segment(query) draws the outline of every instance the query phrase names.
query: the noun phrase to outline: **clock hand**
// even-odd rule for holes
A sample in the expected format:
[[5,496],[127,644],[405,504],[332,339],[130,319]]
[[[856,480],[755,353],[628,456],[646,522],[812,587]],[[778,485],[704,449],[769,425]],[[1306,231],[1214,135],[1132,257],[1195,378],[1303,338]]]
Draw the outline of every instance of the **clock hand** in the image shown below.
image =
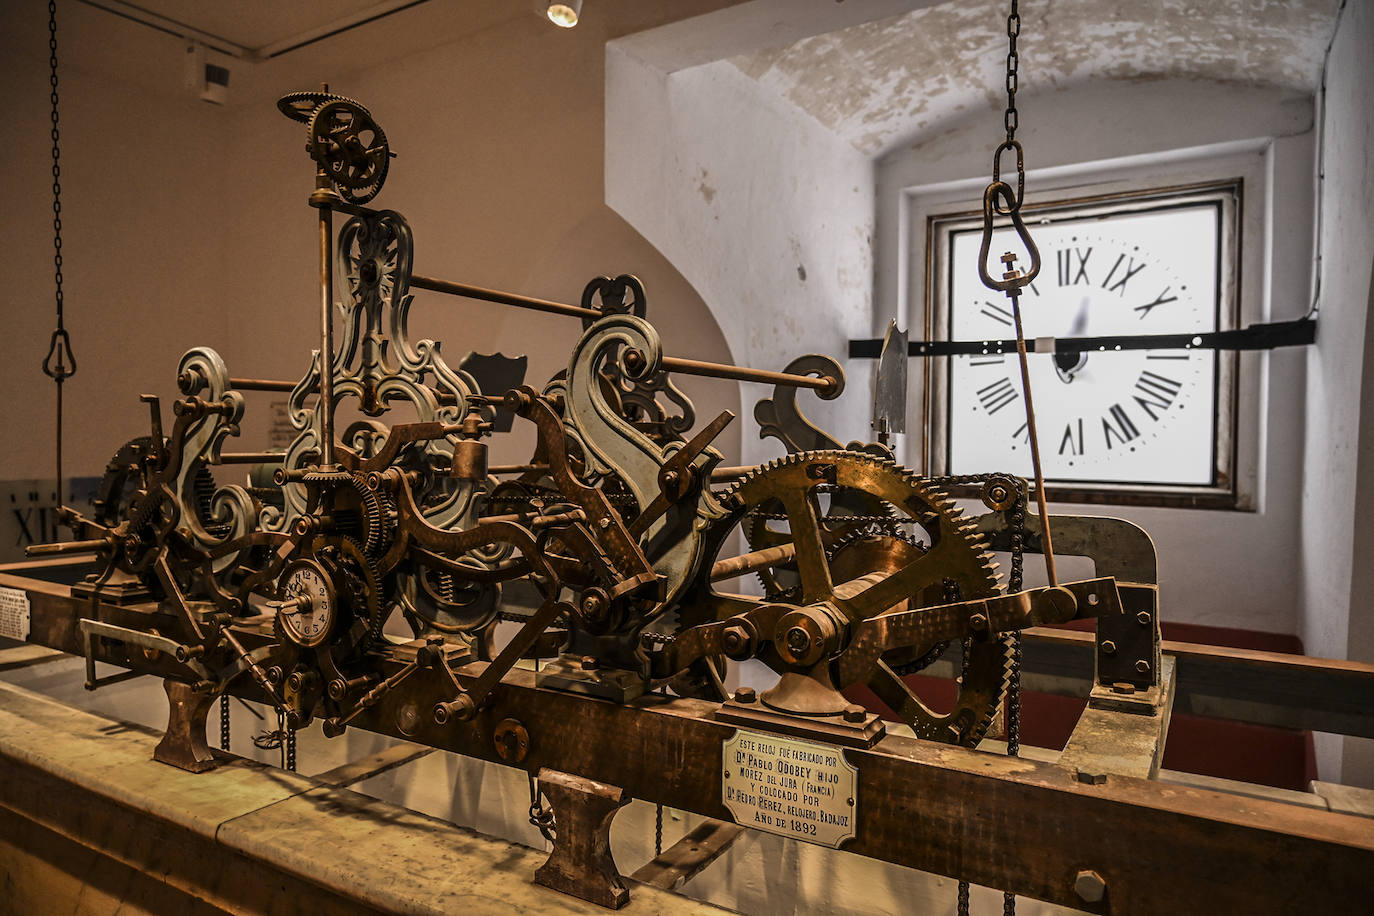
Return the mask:
[[[1072,382],[1076,374],[1086,364],[1087,356],[1086,352],[1071,350],[1060,350],[1057,346],[1053,357],[1058,375],[1066,383]],[[1068,336],[1074,338],[1083,336],[1088,324],[1088,313],[1090,302],[1088,297],[1084,296],[1071,324]]]

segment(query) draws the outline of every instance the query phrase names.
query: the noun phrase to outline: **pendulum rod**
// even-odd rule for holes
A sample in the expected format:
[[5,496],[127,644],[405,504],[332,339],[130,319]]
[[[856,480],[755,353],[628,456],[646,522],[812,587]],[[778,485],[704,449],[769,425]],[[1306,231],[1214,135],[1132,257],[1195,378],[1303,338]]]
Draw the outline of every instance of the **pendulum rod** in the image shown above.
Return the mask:
[[[1058,585],[1041,460],[1026,349],[1019,302],[1020,290],[1013,288],[1007,292],[1011,302],[1016,334],[1018,356],[1027,421],[1027,426],[1036,491],[1037,509],[1041,525],[1041,537],[1048,582],[1052,588]],[[1008,265],[1008,273],[1014,272],[1014,256],[1004,255],[1003,259]]]
[[333,425],[333,337],[332,314],[333,285],[332,242],[332,210],[326,205],[319,208],[320,248],[320,280],[321,300],[320,325],[321,347],[319,360],[321,373],[319,410],[321,418],[321,465],[332,466],[334,458]]

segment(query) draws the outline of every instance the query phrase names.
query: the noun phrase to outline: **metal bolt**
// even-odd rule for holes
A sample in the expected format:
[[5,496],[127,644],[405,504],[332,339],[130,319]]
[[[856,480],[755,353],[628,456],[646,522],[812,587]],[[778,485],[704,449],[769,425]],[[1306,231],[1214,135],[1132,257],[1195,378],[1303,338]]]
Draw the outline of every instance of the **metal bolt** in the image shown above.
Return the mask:
[[867,712],[863,707],[858,705],[850,705],[845,708],[843,712],[843,718],[845,722],[854,723],[861,723],[867,718]]
[[1136,690],[1135,685],[1128,682],[1117,682],[1112,685],[1113,691],[1119,694],[1133,694]]
[[722,635],[722,645],[727,655],[733,656],[742,654],[749,644],[749,634],[742,626],[736,625],[727,628]]
[[612,522],[609,516],[604,516],[598,520],[598,526],[603,529],[609,528]]
[[1076,771],[1076,777],[1080,783],[1095,785],[1100,785],[1105,783],[1107,778],[1105,773],[1097,772],[1078,768]]
[[737,702],[742,703],[753,703],[756,699],[756,691],[753,687],[741,686],[735,693],[734,697]]
[[1136,661],[1135,666],[1136,671],[1141,674],[1147,674],[1150,670],[1150,663],[1143,659]]
[[811,641],[810,635],[804,628],[797,626],[788,630],[785,636],[785,641],[788,648],[794,653],[799,655],[805,652],[810,645]]
[[973,614],[969,620],[969,625],[972,630],[980,632],[986,629],[988,625],[988,620],[986,616],[982,614]]
[[1105,897],[1106,883],[1102,876],[1092,869],[1082,869],[1077,872],[1074,883],[1074,889],[1076,893],[1085,903],[1098,903]]
[[586,671],[595,670],[599,667],[598,661],[594,658],[590,656],[583,656],[580,661],[580,665],[581,669]]
[[1116,644],[1110,640],[1102,641],[1101,648],[1102,653],[1108,655],[1114,655],[1117,650]]
[[1140,611],[1136,616],[1137,621],[1143,626],[1149,626],[1151,622],[1151,614],[1147,611]]

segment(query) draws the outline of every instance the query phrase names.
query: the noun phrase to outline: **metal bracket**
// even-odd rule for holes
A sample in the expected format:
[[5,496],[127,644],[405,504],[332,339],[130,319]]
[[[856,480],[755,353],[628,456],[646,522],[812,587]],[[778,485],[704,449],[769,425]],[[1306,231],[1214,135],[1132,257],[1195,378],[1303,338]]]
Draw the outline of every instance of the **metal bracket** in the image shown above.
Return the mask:
[[[1303,346],[1315,343],[1317,321],[1311,317],[1294,320],[1251,325],[1241,329],[1201,333],[1108,336],[1053,339],[1053,353],[1063,355],[1093,351],[1172,349],[1263,350],[1289,346]],[[912,357],[929,357],[1016,352],[1015,339],[1000,340],[962,341],[932,340],[908,342],[908,355]],[[849,358],[880,358],[883,340],[874,338],[849,340]],[[1035,340],[1026,340],[1027,352],[1038,352]]]
[[[181,644],[171,639],[83,617],[79,622],[85,661],[85,689],[92,690],[140,675],[144,672],[129,671],[103,678],[97,678],[95,674],[95,639],[107,638],[138,647],[163,653],[174,660]],[[211,673],[196,659],[188,659],[180,663],[202,680],[211,680]]]
[[630,801],[623,789],[590,779],[544,768],[538,774],[539,789],[549,800],[555,815],[556,837],[550,858],[535,873],[536,883],[608,908],[617,909],[628,903],[630,895],[614,862],[609,843],[610,826],[615,814]]

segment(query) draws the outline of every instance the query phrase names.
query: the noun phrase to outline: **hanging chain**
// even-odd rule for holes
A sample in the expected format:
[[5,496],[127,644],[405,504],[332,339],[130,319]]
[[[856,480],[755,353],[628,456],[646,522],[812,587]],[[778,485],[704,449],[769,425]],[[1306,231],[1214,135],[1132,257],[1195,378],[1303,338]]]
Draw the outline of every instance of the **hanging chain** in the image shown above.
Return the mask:
[[1016,153],[1017,187],[1014,200],[1004,209],[1001,201],[994,198],[994,206],[1003,214],[1019,211],[1024,195],[1025,174],[1023,149],[1015,136],[1019,123],[1019,114],[1014,100],[1019,87],[1019,55],[1017,44],[1021,23],[1017,0],[1011,0],[1011,7],[1006,26],[1008,41],[1005,84],[1007,93],[1007,104],[1004,115],[1005,139],[994,154],[993,181],[1000,182],[1001,160],[1003,152],[1010,150]]
[[56,382],[55,478],[58,499],[62,501],[63,433],[63,383],[76,372],[77,365],[64,324],[64,310],[61,202],[59,108],[56,13],[56,0],[49,0],[48,7],[52,159],[53,227],[56,327],[51,337],[48,351],[42,364],[42,371]]
[[551,808],[544,803],[535,775],[531,772],[528,776],[530,796],[529,817],[530,824],[537,828],[546,841],[553,843],[556,838],[556,826],[554,814]]
[[230,715],[229,696],[227,693],[220,696],[219,705],[220,727],[220,749],[226,752],[230,750]]
[[297,768],[297,730],[292,726],[288,726],[284,743],[285,753],[285,767],[288,771],[295,772]]
[[656,805],[655,828],[655,857],[662,856],[663,846],[663,814],[664,810],[662,804]]

